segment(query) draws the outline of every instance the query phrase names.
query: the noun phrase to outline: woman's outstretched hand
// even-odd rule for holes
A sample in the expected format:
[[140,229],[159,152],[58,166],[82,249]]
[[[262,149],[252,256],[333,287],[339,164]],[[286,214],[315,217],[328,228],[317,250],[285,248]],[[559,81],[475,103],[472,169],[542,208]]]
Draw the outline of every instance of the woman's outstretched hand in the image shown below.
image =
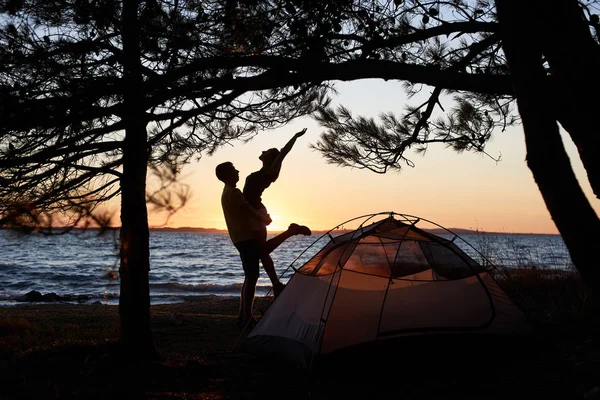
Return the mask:
[[307,130],[307,128],[304,128],[304,129],[300,131],[293,136],[296,138],[298,138],[305,134],[305,133]]

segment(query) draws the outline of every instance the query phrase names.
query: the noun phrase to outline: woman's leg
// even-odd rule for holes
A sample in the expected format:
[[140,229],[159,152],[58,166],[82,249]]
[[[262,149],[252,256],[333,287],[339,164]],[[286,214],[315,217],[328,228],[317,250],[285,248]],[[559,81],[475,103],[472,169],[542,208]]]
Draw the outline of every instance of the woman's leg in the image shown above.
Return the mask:
[[261,253],[261,261],[264,269],[272,283],[274,295],[276,298],[283,289],[285,285],[280,281],[275,269],[273,260],[268,253]]
[[270,250],[266,247],[267,239],[267,231],[265,226],[264,230],[257,231],[259,230],[253,231],[254,238],[258,240],[261,245],[261,249],[260,258],[262,265],[269,278],[272,283],[273,290],[276,297],[282,289],[284,285],[280,281],[277,275],[275,268],[274,263],[270,255]]
[[287,230],[268,240],[266,240],[267,233],[265,228],[264,232],[257,232],[255,237],[260,237],[263,242],[261,242],[261,261],[264,268],[272,283],[274,295],[275,299],[286,286],[279,280],[272,259],[269,254],[273,251],[286,240],[290,237],[298,234],[307,235],[312,234],[309,228],[294,223],[289,226]]
[[[312,234],[311,230],[307,227],[293,223],[289,225],[287,230],[272,238],[266,241],[263,246],[263,253],[269,254],[282,244],[286,240],[292,236],[297,235],[303,235],[308,236]],[[265,230],[265,240],[266,238],[266,228]]]

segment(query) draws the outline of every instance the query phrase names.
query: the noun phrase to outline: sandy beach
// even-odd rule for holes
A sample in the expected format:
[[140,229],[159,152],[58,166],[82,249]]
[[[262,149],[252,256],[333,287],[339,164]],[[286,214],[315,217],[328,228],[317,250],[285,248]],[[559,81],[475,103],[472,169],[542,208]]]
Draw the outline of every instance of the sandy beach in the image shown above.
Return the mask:
[[[503,359],[491,342],[488,349],[477,347],[469,350],[478,355],[476,366],[468,359],[436,359],[436,352],[428,353],[427,358],[416,362],[396,357],[373,365],[358,365],[354,375],[340,374],[333,370],[310,373],[292,365],[247,354],[236,347],[245,335],[235,322],[239,299],[232,297],[202,296],[183,303],[151,306],[154,339],[164,361],[134,365],[123,363],[115,354],[118,338],[118,307],[109,305],[25,304],[17,307],[0,309],[0,354],[3,373],[0,394],[1,399],[34,398],[101,398],[106,399],[123,397],[152,399],[299,398],[402,398],[417,399],[437,397],[450,398],[534,398],[551,396],[555,398],[597,398],[599,348],[597,337],[574,327],[573,320],[540,325],[544,333],[540,338],[541,350],[526,355],[521,348]],[[271,298],[258,298],[256,304],[257,311],[266,310]]]

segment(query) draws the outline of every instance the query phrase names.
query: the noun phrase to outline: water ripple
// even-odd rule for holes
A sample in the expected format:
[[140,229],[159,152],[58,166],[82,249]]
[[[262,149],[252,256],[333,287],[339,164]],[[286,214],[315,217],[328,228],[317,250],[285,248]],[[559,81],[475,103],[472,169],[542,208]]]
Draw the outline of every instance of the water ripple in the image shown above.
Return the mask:
[[[119,288],[117,239],[112,234],[100,236],[90,231],[58,236],[46,236],[34,234],[27,236],[16,235],[6,230],[0,230],[0,269],[2,273],[0,306],[10,305],[11,301],[31,290],[37,290],[43,294],[54,292],[61,296],[84,295],[91,301],[113,304],[118,301]],[[209,294],[238,296],[243,277],[239,255],[226,234],[193,232],[166,232],[152,231],[150,237],[150,293],[152,303],[180,301],[186,297]],[[560,235],[521,235],[479,234],[463,236],[488,259],[506,266],[536,265],[541,267],[568,268],[571,264],[569,256]],[[280,275],[305,249],[315,241],[314,237],[297,236],[289,239],[271,254]],[[262,270],[257,289],[257,294],[266,294],[270,288],[270,282]],[[314,246],[294,265],[299,266],[318,251],[319,246]],[[479,262],[481,255],[459,242],[459,246]],[[284,276],[284,282],[294,272],[289,268]]]

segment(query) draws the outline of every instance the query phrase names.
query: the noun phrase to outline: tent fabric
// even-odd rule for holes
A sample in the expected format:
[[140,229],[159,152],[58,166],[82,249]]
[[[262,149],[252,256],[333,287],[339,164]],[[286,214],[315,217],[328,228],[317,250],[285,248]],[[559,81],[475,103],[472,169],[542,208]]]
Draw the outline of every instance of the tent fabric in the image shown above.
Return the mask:
[[244,342],[244,349],[261,354],[274,354],[293,361],[308,369],[316,357],[351,348],[357,345],[406,336],[448,333],[472,333],[514,335],[526,333],[530,330],[523,314],[498,285],[488,270],[480,265],[450,240],[419,229],[415,225],[402,222],[390,217],[333,238],[292,276],[285,289],[271,305]]

